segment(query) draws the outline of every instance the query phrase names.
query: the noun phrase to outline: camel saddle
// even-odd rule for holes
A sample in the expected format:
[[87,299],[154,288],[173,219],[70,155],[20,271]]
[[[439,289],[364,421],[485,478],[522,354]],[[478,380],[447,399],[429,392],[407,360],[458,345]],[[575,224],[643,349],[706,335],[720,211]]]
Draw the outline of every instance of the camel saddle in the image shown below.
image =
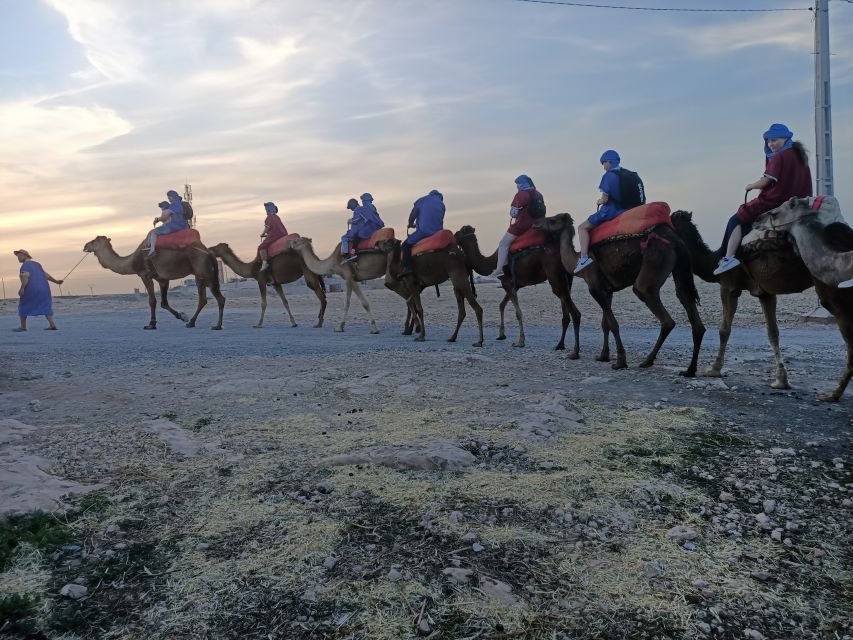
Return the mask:
[[156,236],[156,248],[181,249],[185,248],[195,243],[200,243],[200,234],[196,229],[189,228],[162,235]]
[[457,243],[453,234],[450,230],[444,229],[416,243],[412,250],[412,256],[420,255],[429,252],[440,250]]
[[376,231],[367,239],[363,241],[359,241],[357,245],[357,253],[360,253],[364,251],[377,251],[376,246],[376,242],[383,240],[394,240],[395,236],[394,229],[389,227],[385,227]]
[[527,249],[543,247],[547,244],[547,234],[543,231],[536,229],[529,229],[523,233],[515,240],[511,244],[509,250],[511,254]]
[[300,238],[300,234],[289,234],[273,242],[268,249],[268,256],[271,257],[289,251],[289,242]]
[[590,241],[591,245],[633,237],[643,236],[652,230],[656,226],[662,224],[673,226],[670,217],[670,206],[664,202],[653,202],[627,210],[615,218],[599,225],[590,231]]

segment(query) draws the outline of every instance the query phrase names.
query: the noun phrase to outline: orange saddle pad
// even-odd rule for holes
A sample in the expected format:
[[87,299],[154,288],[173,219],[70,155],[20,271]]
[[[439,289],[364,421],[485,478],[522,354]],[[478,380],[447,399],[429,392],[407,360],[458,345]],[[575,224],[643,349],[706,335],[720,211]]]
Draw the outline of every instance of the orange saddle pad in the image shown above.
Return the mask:
[[156,236],[156,248],[168,248],[177,249],[184,248],[196,242],[200,242],[200,235],[197,230],[190,228],[162,235]]
[[272,243],[269,248],[268,253],[270,257],[274,256],[289,250],[289,246],[288,243],[293,240],[300,238],[300,234],[289,234]]
[[412,255],[415,256],[430,251],[440,250],[456,243],[453,233],[450,230],[444,229],[416,243],[413,248]]
[[618,237],[643,234],[658,224],[665,224],[672,226],[670,215],[670,206],[664,202],[652,202],[626,211],[614,219],[603,223],[592,229],[590,233],[590,243],[595,244]]
[[509,250],[511,254],[531,247],[545,246],[548,237],[544,231],[536,229],[529,229],[512,242]]
[[395,236],[394,229],[389,227],[385,227],[376,231],[366,240],[359,242],[357,249],[359,251],[374,249],[377,242],[383,240],[394,240]]

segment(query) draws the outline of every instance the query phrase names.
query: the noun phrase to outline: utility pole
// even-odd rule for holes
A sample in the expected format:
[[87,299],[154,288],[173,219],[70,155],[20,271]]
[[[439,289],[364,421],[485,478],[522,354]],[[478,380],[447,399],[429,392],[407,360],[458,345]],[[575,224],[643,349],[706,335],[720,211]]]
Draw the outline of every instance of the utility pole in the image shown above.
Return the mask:
[[830,71],[829,12],[829,0],[815,0],[815,94],[816,186],[816,195],[834,196],[832,146]]
[[[192,206],[192,190],[191,185],[187,182],[184,186],[184,194],[183,199]],[[188,221],[188,225],[191,227],[196,227],[196,218],[193,212],[193,219]]]

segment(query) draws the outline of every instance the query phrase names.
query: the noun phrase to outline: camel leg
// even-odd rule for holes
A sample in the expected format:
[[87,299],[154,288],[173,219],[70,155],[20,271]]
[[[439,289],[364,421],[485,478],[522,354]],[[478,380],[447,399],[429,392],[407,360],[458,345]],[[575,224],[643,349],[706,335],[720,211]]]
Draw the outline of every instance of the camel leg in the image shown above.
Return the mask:
[[838,313],[838,309],[834,309],[829,303],[829,301],[821,299],[821,303],[834,314],[837,320],[838,326],[846,345],[847,351],[847,356],[846,369],[838,385],[834,391],[828,394],[819,394],[816,399],[820,401],[838,402],[843,394],[850,381],[853,376],[853,324],[845,318],[846,314]]
[[581,314],[579,310],[573,302],[569,295],[566,299],[570,320],[573,326],[574,340],[574,348],[568,355],[568,359],[579,359],[579,333],[581,317]]
[[146,278],[142,280],[147,292],[150,310],[150,319],[149,324],[144,327],[145,330],[154,330],[157,328],[156,313],[156,298],[154,290],[153,282],[150,278]]
[[691,325],[693,342],[693,349],[690,363],[688,367],[685,371],[680,372],[680,375],[686,377],[695,377],[698,365],[698,359],[704,334],[706,330],[699,313],[697,304],[692,297],[686,294],[682,295],[682,292],[677,289],[676,294],[686,311]]
[[369,318],[371,327],[370,332],[372,334],[378,334],[380,331],[375,321],[368,301],[366,297],[359,286],[353,281],[352,289],[353,289],[359,299]]
[[272,286],[276,292],[281,300],[289,317],[292,327],[298,326],[292,313],[288,302],[284,294],[282,285],[277,283]]
[[337,332],[344,332],[349,309],[350,307],[351,297],[353,286],[358,286],[351,280],[347,278],[347,286],[345,300],[345,306],[344,310],[343,317],[339,325],[335,330]]
[[457,322],[455,330],[452,335],[448,338],[447,342],[456,342],[459,330],[463,321],[466,316],[466,313],[464,303],[464,298],[462,293],[458,288],[454,287],[454,294],[456,298],[458,311],[457,314]]
[[516,311],[516,316],[519,326],[519,331],[520,331],[518,340],[512,344],[512,346],[521,348],[525,347],[526,338],[525,336],[523,318],[517,296],[517,294],[511,294],[510,299]]
[[165,279],[159,279],[158,282],[161,294],[161,307],[169,311],[173,316],[182,321],[187,322],[190,320],[185,313],[176,311],[169,305],[168,300],[169,280]]
[[198,295],[198,301],[197,308],[194,314],[186,325],[189,328],[195,328],[196,320],[204,306],[207,304],[206,287],[203,281],[196,279]]
[[484,339],[483,316],[483,312],[482,307],[477,300],[472,288],[468,285],[463,290],[463,294],[474,311],[478,322],[479,340],[471,345],[479,348],[483,346]]
[[483,316],[482,307],[477,300],[466,272],[465,275],[451,273],[451,279],[459,308],[459,314],[457,326],[452,338],[453,342],[465,317],[464,301],[466,300],[474,311],[477,318],[479,334],[479,340],[471,345],[477,347],[482,347],[484,339],[483,325],[482,316]]
[[736,290],[729,290],[721,287],[720,291],[722,307],[722,314],[721,323],[719,329],[719,350],[716,358],[709,368],[704,372],[704,376],[711,377],[721,377],[721,372],[724,362],[727,345],[730,335],[734,317],[737,309],[739,298],[741,292]]
[[413,341],[420,342],[425,342],[425,325],[423,308],[419,292],[412,294],[411,301],[415,315],[415,322],[419,324],[419,332]]
[[626,354],[621,338],[619,327],[611,306],[612,298],[612,293],[599,290],[594,291],[590,288],[590,293],[602,308],[603,313],[602,324],[602,328],[605,340],[601,355],[599,356],[598,360],[605,361],[609,360],[609,341],[608,330],[613,333],[617,353],[616,360],[611,366],[614,369],[620,369],[627,368]]
[[213,330],[221,330],[223,325],[224,314],[225,298],[221,291],[219,282],[217,277],[214,277],[210,286],[211,292],[217,302],[218,308],[218,323],[210,328]]
[[[320,308],[317,322],[313,328],[320,328],[323,326],[325,313],[327,305],[327,298],[320,278],[315,274],[309,271],[305,278],[306,283],[315,293],[320,303]],[[293,327],[297,326],[291,317]]]
[[414,311],[411,303],[407,302],[407,312],[403,330],[402,335],[411,335],[414,329],[415,317]]
[[633,289],[636,296],[645,303],[659,321],[661,326],[658,338],[652,350],[640,364],[639,368],[647,368],[653,365],[658,353],[664,342],[675,326],[674,321],[660,300],[659,289],[651,286],[644,291],[634,286]]
[[499,305],[500,317],[499,334],[496,340],[506,340],[504,317],[505,309],[510,299],[510,294],[505,291],[505,295]]
[[771,388],[776,389],[791,389],[788,380],[787,371],[784,365],[779,344],[779,332],[776,314],[776,295],[763,295],[758,297],[765,317],[768,338],[773,351],[776,367],[774,378],[771,384]]
[[262,328],[266,310],[267,308],[267,299],[266,282],[264,278],[260,278],[258,282],[261,300],[261,315],[259,320],[253,328]]

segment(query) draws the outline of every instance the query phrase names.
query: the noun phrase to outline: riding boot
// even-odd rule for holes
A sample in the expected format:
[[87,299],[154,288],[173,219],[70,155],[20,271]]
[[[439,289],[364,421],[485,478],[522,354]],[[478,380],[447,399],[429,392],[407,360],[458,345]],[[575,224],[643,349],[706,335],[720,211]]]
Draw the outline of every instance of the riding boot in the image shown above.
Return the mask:
[[412,246],[405,242],[403,242],[401,247],[402,261],[402,268],[399,274],[399,277],[405,277],[413,274],[412,255]]

